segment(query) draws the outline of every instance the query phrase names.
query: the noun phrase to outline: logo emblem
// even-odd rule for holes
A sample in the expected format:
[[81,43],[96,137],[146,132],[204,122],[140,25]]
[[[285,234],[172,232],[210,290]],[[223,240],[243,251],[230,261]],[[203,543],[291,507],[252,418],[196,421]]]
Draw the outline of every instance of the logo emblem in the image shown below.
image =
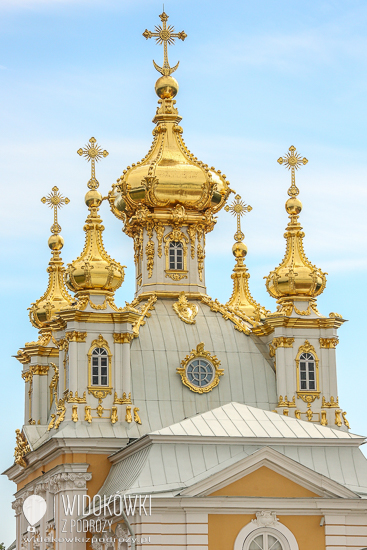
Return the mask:
[[46,512],[47,506],[45,499],[38,495],[31,495],[24,501],[23,506],[23,512],[25,517],[29,523],[28,530],[30,532],[35,532],[35,524],[39,522],[44,516]]

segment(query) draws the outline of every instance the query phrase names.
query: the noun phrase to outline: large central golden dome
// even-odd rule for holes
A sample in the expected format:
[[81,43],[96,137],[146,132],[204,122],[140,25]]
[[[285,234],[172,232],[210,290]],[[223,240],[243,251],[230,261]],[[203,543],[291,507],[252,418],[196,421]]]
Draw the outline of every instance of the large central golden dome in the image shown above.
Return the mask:
[[182,205],[188,210],[204,211],[210,207],[214,213],[222,208],[230,191],[225,175],[197,159],[187,148],[182,137],[183,130],[179,123],[181,119],[173,99],[178,90],[177,81],[172,77],[160,77],[156,85],[156,91],[160,98],[156,114],[153,120],[156,126],[153,132],[154,139],[148,154],[140,161],[127,168],[114,186],[110,202],[114,213],[120,218],[123,211],[129,217],[134,214],[137,208],[142,205],[152,208],[167,208],[174,207],[178,204]]

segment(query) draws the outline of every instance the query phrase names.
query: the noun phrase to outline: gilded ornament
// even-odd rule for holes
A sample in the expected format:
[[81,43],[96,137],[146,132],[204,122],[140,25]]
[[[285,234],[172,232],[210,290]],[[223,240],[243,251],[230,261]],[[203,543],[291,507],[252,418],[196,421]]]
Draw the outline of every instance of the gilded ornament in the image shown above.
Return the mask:
[[191,252],[191,258],[194,259],[195,257],[195,245],[196,241],[197,225],[193,224],[191,225],[189,225],[187,230],[189,235]]
[[140,409],[138,407],[134,407],[133,411],[134,415],[134,420],[137,424],[141,425],[142,423],[139,414],[138,414]]
[[339,408],[339,404],[338,395],[336,399],[336,401],[333,396],[330,397],[330,401],[328,403],[326,400],[324,396],[323,395],[322,402],[322,407],[325,408]]
[[336,337],[332,337],[334,338],[319,338],[320,346],[322,348],[331,349],[335,349],[338,343],[339,343],[339,339]]
[[127,423],[131,423],[132,421],[132,417],[131,406],[129,405],[127,406],[126,407],[126,413],[125,420]]
[[66,412],[66,408],[64,398],[60,399],[61,400],[56,401],[57,413],[57,417],[54,426],[55,429],[58,429],[62,421],[63,422],[64,421]]
[[311,409],[312,408],[308,408],[306,412],[306,415],[309,422],[311,422],[313,417],[313,413]]
[[289,409],[285,408],[283,411],[283,415],[288,417],[289,415]]
[[14,462],[24,468],[27,466],[27,461],[26,463],[25,457],[31,450],[26,438],[24,434],[18,429],[15,430],[16,436],[16,446],[14,452]]
[[300,420],[301,418],[301,412],[298,408],[295,412],[295,418]]
[[91,410],[91,406],[86,406],[85,409],[85,415],[84,420],[91,424],[92,421]]
[[147,259],[147,264],[148,278],[151,278],[153,273],[154,262],[154,258],[155,248],[154,243],[150,238],[146,245],[145,251]]
[[129,343],[134,339],[134,335],[131,333],[113,333],[114,343],[122,344]]
[[123,392],[122,397],[123,398],[118,398],[117,393],[118,392],[115,392],[114,397],[114,404],[121,404],[119,405],[126,404],[131,404],[132,402],[131,397],[131,393],[130,391],[128,398],[126,392]]
[[65,338],[70,342],[86,342],[87,332],[73,331],[72,331],[70,332],[65,333]]
[[341,427],[342,425],[341,412],[343,412],[339,409],[338,408],[335,412],[335,425],[338,425],[336,426]]
[[99,403],[96,409],[97,414],[99,418],[103,418],[102,417],[104,410],[104,409],[101,403]]
[[321,410],[321,418],[320,422],[322,426],[327,426],[328,424],[326,411],[325,410]]
[[185,295],[185,292],[181,292],[178,298],[177,302],[174,303],[172,307],[177,314],[181,320],[188,324],[196,324],[195,318],[198,312],[198,306],[193,303],[189,303]]
[[287,397],[287,395],[285,395],[284,400],[282,395],[279,396],[278,407],[290,407],[295,408],[296,406],[295,400],[295,396],[293,396],[292,401],[289,401]]
[[[308,162],[306,158],[302,158],[296,151],[295,147],[291,146],[286,156],[277,160],[291,171],[291,186],[288,191],[289,198],[286,203],[286,210],[290,218],[285,235],[287,242],[286,252],[281,264],[266,277],[266,286],[270,295],[278,300],[278,310],[274,315],[291,315],[292,311],[301,316],[310,316],[313,310],[319,316],[316,306],[316,297],[322,293],[326,285],[326,274],[310,262],[304,252],[303,243],[304,233],[298,220],[302,207],[302,203],[297,197],[299,191],[295,183],[295,170]],[[294,303],[301,300],[309,302],[305,310],[300,310]]]
[[86,397],[86,391],[84,391],[83,396],[84,397],[79,397],[78,395],[78,391],[75,391],[75,395],[74,396],[72,391],[69,391],[67,395],[67,397],[66,401],[69,403],[79,403],[77,404],[85,403],[87,402]]
[[165,228],[163,224],[159,222],[156,224],[155,225],[155,229],[157,237],[158,247],[158,257],[161,258],[162,256],[162,242],[164,234]]
[[55,363],[50,362],[50,364],[54,371],[54,374],[52,378],[49,386],[50,396],[50,409],[54,398],[56,403],[57,395],[57,390],[59,378],[59,369],[55,364]]
[[218,312],[222,315],[225,320],[230,320],[234,325],[235,329],[246,334],[250,334],[251,330],[239,317],[239,313],[234,313],[227,307],[221,304],[217,299],[213,300],[209,296],[205,295],[200,295],[200,301],[205,304],[213,311]]
[[[224,369],[219,368],[220,362],[215,355],[211,355],[208,351],[204,350],[204,343],[200,343],[181,362],[182,367],[176,369],[178,374],[180,374],[182,382],[185,385],[192,391],[199,394],[206,393],[210,391],[219,384],[219,379],[224,373]],[[207,360],[214,367],[214,371],[212,379],[208,385],[200,387],[194,385],[189,379],[187,375],[187,368],[190,362],[198,358],[202,358]]]
[[78,405],[73,405],[72,408],[72,416],[71,418],[73,422],[77,422],[78,420]]
[[272,358],[273,356],[274,358],[276,349],[280,347],[287,348],[292,348],[295,339],[292,337],[275,337],[269,345],[269,353]]
[[[51,193],[46,197],[44,197],[40,200],[54,210],[54,222],[51,228],[52,234],[47,242],[52,252],[52,256],[47,271],[49,275],[48,285],[44,295],[29,307],[29,317],[32,325],[38,328],[45,326],[50,321],[63,309],[70,309],[73,299],[67,291],[64,284],[64,275],[65,269],[60,254],[64,244],[64,240],[60,234],[61,228],[58,222],[58,210],[65,204],[70,203],[69,199],[62,196],[59,192],[58,188],[54,186]],[[48,345],[40,343],[38,345]]]
[[51,421],[50,421],[48,426],[47,431],[49,431],[54,428],[54,427],[56,416],[55,414],[51,414]]
[[346,418],[346,414],[347,414],[346,412],[342,412],[342,416],[344,421],[345,427],[346,425],[347,429],[350,429],[350,425],[347,419]]
[[139,335],[140,327],[145,325],[145,317],[149,318],[151,315],[150,311],[155,309],[154,308],[154,304],[157,300],[157,296],[154,292],[148,299],[146,303],[142,306],[139,319],[134,323],[133,328],[132,326],[133,330],[134,337],[138,337]]
[[111,423],[114,424],[118,421],[117,407],[113,406],[111,412]]
[[341,319],[343,318],[342,315],[339,314],[334,312],[330,312],[332,313],[329,313],[329,318],[336,318]]

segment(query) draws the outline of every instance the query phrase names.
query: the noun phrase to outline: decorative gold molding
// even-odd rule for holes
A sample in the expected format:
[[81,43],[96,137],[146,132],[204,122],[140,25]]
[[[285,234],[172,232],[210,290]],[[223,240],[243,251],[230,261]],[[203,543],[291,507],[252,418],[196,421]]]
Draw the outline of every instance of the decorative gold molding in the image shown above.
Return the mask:
[[295,339],[291,337],[286,337],[282,336],[284,337],[275,337],[269,345],[269,354],[271,358],[275,357],[276,353],[276,349],[280,347],[288,348],[292,348]]
[[339,427],[343,426],[342,425],[341,412],[343,412],[339,409],[335,410],[335,425],[337,425]]
[[147,227],[147,231],[149,240],[148,241],[145,248],[145,252],[147,260],[147,264],[148,278],[151,278],[152,276],[154,266],[154,262],[155,246],[153,240],[152,240],[154,224],[149,223]]
[[26,438],[24,434],[18,429],[15,430],[16,436],[16,444],[14,452],[14,462],[24,468],[26,468],[27,464],[25,457],[31,450]]
[[[108,342],[104,339],[101,333],[98,338],[92,341],[90,348],[87,355],[88,359],[88,393],[91,394],[101,402],[107,395],[112,393],[112,354],[109,347]],[[108,386],[96,386],[92,385],[91,361],[92,353],[95,348],[102,348],[106,349],[108,357]]]
[[154,292],[153,294],[151,294],[146,303],[141,307],[140,316],[135,322],[133,325],[133,331],[134,337],[138,337],[139,333],[140,327],[145,325],[145,321],[144,319],[145,317],[149,318],[151,315],[150,311],[154,309],[154,305],[157,300],[157,296]]
[[331,349],[333,348],[334,350],[339,342],[339,341],[338,337],[335,337],[331,338],[319,338],[320,346],[322,348]]
[[122,397],[123,398],[118,398],[117,393],[118,392],[115,392],[114,397],[114,402],[112,403],[121,405],[124,404],[131,404],[132,402],[131,397],[131,393],[130,391],[128,398],[126,392],[123,392]]
[[48,426],[47,431],[49,431],[54,428],[54,427],[56,416],[55,414],[51,414],[51,421],[50,421]]
[[193,303],[189,303],[185,295],[184,290],[179,296],[177,302],[172,305],[173,308],[181,320],[188,324],[196,324],[195,318],[198,312],[198,306]]
[[320,422],[322,426],[327,426],[328,424],[326,413],[326,411],[325,410],[321,410],[321,418]]
[[250,334],[251,332],[250,328],[242,322],[237,313],[233,313],[225,306],[220,303],[217,299],[213,300],[209,296],[205,295],[200,295],[200,301],[208,306],[212,310],[210,311],[218,312],[222,315],[225,320],[230,320],[234,324],[234,328],[240,332],[242,332],[246,334]]
[[54,370],[54,374],[52,378],[49,386],[50,396],[50,408],[51,408],[54,398],[57,399],[57,390],[59,378],[59,370],[58,365],[57,367],[55,363],[50,362],[50,364]]
[[65,400],[63,398],[57,401],[56,402],[56,411],[57,417],[55,421],[54,428],[54,429],[58,429],[61,423],[64,421],[66,412]]
[[76,403],[80,404],[85,403],[87,402],[86,397],[86,391],[84,391],[83,396],[84,397],[79,397],[78,395],[78,391],[75,391],[75,395],[73,397],[73,392],[71,391],[69,391],[67,395],[66,401],[69,403]]
[[278,407],[287,407],[296,408],[295,397],[294,395],[292,401],[289,401],[287,397],[287,395],[285,395],[284,400],[282,395],[279,396]]
[[49,370],[49,366],[47,365],[31,365],[30,368],[30,372],[32,375],[47,376]]
[[[313,346],[306,339],[304,344],[299,347],[297,355],[295,359],[297,367],[297,396],[301,398],[305,403],[311,404],[316,398],[320,399],[319,380],[319,359]],[[300,373],[299,366],[300,356],[304,353],[310,353],[314,356],[316,369],[315,370],[315,374],[316,390],[301,390],[300,385]]]
[[165,277],[170,278],[175,281],[178,281],[188,277],[188,270],[165,270]]
[[[199,394],[206,393],[210,391],[219,384],[219,379],[224,373],[224,369],[219,369],[220,362],[215,355],[211,355],[208,351],[204,350],[204,342],[197,345],[196,349],[193,349],[181,362],[182,367],[176,369],[178,374],[180,374],[182,382],[185,385],[192,391]],[[214,368],[214,375],[212,381],[206,386],[202,387],[198,387],[192,384],[188,379],[186,371],[188,366],[190,362],[197,358],[201,358],[205,359],[211,363]]]
[[328,403],[326,400],[324,395],[322,398],[322,407],[325,408],[339,408],[339,402],[338,395],[336,399],[336,401],[333,396],[330,397],[330,401]]
[[142,423],[140,417],[138,413],[140,409],[138,407],[134,407],[133,411],[134,415],[134,420],[137,424],[141,425]]
[[113,333],[114,343],[122,344],[129,343],[134,339],[134,334],[132,333]]
[[69,332],[65,333],[65,338],[70,342],[86,342],[87,332],[73,331],[71,332]]
[[[188,272],[187,267],[187,246],[189,239],[186,234],[176,227],[163,238],[165,244],[164,248],[165,254],[165,262],[166,266],[165,271],[165,276],[177,281],[187,277]],[[169,260],[169,246],[171,242],[179,242],[182,244],[183,252],[183,270],[174,270],[170,269]]]

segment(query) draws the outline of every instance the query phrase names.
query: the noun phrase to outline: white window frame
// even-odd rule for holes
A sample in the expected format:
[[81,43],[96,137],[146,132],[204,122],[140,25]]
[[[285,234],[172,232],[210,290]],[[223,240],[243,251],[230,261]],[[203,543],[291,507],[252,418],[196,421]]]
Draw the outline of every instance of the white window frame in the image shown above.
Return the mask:
[[[102,346],[100,347],[95,347],[92,352],[91,357],[91,385],[98,387],[109,387],[109,357],[108,350]],[[96,367],[98,368],[98,383],[94,383],[93,379],[95,375],[92,370]],[[106,373],[104,376],[106,376],[106,384],[102,384],[102,377],[101,369],[106,367]],[[98,357],[98,365],[93,365],[93,358]],[[106,365],[101,365],[101,358],[106,358]],[[102,350],[106,353],[103,354],[99,353],[94,353],[98,350]]]
[[[316,357],[310,352],[303,352],[299,358],[299,383],[300,391],[317,391],[317,372]],[[302,382],[304,382],[301,377],[302,368],[301,367],[301,362],[305,363],[305,367],[306,377],[306,388],[302,388]],[[310,363],[313,363],[313,370],[314,380],[310,381]],[[313,383],[314,387],[310,389],[310,382],[314,382]]]
[[[180,241],[170,241],[169,246],[169,251],[168,249],[169,256],[168,260],[169,266],[169,270],[173,270],[180,271],[184,270],[184,250],[183,243]],[[178,260],[177,251],[180,250],[181,252],[181,257],[180,259],[181,267],[178,267]],[[173,251],[173,261],[174,265],[172,267],[171,262],[171,251]]]

